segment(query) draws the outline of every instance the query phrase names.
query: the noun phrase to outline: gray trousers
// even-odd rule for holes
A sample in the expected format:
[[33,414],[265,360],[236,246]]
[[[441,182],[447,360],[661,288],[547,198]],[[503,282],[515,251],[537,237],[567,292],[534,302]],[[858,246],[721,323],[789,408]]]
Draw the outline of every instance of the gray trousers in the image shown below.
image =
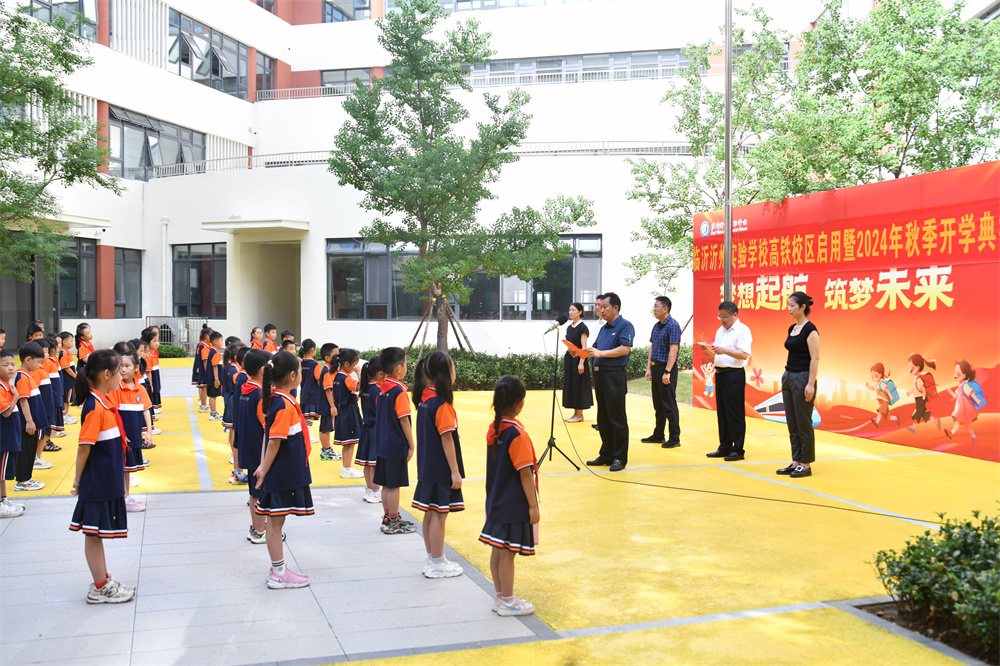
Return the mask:
[[790,440],[793,461],[810,464],[815,461],[815,440],[812,420],[813,402],[806,402],[804,395],[804,390],[808,382],[809,372],[790,372],[786,371],[782,376],[781,384],[782,394]]

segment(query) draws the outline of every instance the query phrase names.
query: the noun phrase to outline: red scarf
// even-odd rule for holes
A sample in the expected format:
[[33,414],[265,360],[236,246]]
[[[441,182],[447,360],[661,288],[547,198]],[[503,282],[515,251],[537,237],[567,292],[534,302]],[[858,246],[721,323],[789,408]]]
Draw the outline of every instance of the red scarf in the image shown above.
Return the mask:
[[284,398],[294,407],[299,419],[302,430],[302,434],[307,456],[307,466],[308,464],[308,458],[311,453],[311,447],[308,426],[300,406],[294,398],[289,394],[278,389],[272,389],[272,392]]
[[241,395],[248,395],[255,390],[261,389],[261,386],[252,380],[248,379],[241,387]]

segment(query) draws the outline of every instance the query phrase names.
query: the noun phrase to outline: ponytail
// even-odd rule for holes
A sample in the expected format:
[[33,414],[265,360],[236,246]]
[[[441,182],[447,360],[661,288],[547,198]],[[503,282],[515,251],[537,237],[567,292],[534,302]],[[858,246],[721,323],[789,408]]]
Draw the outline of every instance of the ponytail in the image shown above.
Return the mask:
[[74,397],[73,406],[81,406],[87,399],[99,373],[109,370],[113,373],[120,369],[121,357],[115,350],[102,349],[92,353],[84,367],[77,374],[74,386]]
[[359,389],[359,393],[365,393],[369,385],[373,379],[381,370],[381,363],[380,356],[376,355],[364,364],[360,372]]
[[500,426],[502,420],[506,402],[506,386],[499,380],[494,388],[493,406],[495,417],[493,423],[493,433],[495,438],[499,438]]
[[419,407],[424,389],[432,382],[437,393],[437,397],[444,402],[453,404],[453,387],[451,374],[454,361],[445,353],[441,351],[436,351],[419,361],[415,373],[413,395],[413,399],[415,406]]
[[423,394],[427,384],[425,373],[428,358],[424,357],[419,360],[415,368],[412,391],[412,400],[415,407],[419,408],[422,403]]
[[83,330],[84,331],[90,328],[90,324],[84,322],[77,325],[75,340],[75,346],[79,352],[82,339]]
[[272,401],[273,385],[282,382],[292,373],[300,370],[300,363],[297,356],[289,352],[279,351],[271,356],[270,360],[263,368],[262,408],[266,416],[269,411]]
[[506,375],[496,382],[494,391],[493,406],[495,414],[494,423],[494,436],[498,438],[500,433],[500,425],[503,415],[526,396],[526,387],[522,380],[514,376]]
[[272,400],[272,389],[273,367],[272,363],[268,362],[263,369],[262,391],[261,404],[263,413],[266,418],[269,413]]

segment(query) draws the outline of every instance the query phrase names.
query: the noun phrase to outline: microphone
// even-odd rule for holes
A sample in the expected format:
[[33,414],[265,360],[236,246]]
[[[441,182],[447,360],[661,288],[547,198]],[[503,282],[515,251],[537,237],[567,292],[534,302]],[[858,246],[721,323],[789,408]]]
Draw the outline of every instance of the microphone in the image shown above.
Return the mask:
[[554,323],[544,332],[547,333],[555,330],[568,321],[568,316],[565,314],[560,314],[557,319],[556,323]]

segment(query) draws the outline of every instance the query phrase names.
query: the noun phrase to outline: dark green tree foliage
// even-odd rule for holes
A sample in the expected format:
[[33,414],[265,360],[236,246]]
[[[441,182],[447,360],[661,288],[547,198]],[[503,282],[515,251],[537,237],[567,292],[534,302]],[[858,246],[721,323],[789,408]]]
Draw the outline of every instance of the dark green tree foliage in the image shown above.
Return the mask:
[[[465,65],[490,60],[489,33],[479,33],[477,21],[461,22],[440,41],[431,36],[444,11],[432,0],[413,0],[379,20],[379,43],[391,56],[391,76],[357,88],[343,103],[349,117],[338,133],[329,166],[342,185],[350,185],[364,193],[361,206],[380,215],[361,232],[366,240],[396,248],[406,245],[419,247],[419,254],[402,265],[406,290],[436,297],[453,295],[459,303],[467,303],[471,291],[466,277],[477,271],[529,280],[544,275],[545,264],[570,252],[558,236],[573,227],[594,224],[590,201],[559,196],[548,200],[543,210],[516,207],[488,225],[478,221],[481,202],[495,198],[488,186],[498,180],[503,166],[519,159],[512,151],[524,138],[531,117],[523,110],[530,97],[521,89],[512,90],[506,101],[488,93],[482,96],[491,118],[463,135],[470,112],[451,95],[450,89],[472,90],[465,80]],[[448,326],[444,308],[438,307],[438,349],[447,349]]]
[[69,186],[80,184],[121,192],[115,179],[99,172],[98,166],[106,162],[108,152],[99,140],[97,126],[87,118],[62,86],[64,76],[91,64],[91,59],[84,54],[85,42],[65,29],[74,27],[56,16],[51,26],[21,14],[0,9],[0,274],[26,281],[33,279],[34,256],[40,257],[48,273],[54,276],[65,247],[66,236],[60,223],[54,221],[59,212],[59,203],[51,188],[54,183]]

